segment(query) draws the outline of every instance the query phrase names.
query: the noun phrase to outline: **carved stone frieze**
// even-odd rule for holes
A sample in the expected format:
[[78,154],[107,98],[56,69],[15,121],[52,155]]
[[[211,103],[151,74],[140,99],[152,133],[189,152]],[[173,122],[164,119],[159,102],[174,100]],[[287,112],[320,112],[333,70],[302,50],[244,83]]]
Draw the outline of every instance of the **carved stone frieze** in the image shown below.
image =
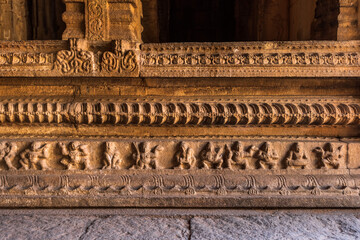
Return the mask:
[[139,100],[130,99],[118,100],[100,100],[68,101],[59,99],[55,101],[30,99],[18,100],[5,99],[0,102],[0,123],[65,123],[133,125],[141,124],[158,125],[280,125],[313,126],[358,125],[360,121],[360,103],[354,99],[319,99],[311,98],[304,100],[295,98],[290,100],[276,99],[263,101],[254,99],[231,100],[225,101],[217,99],[197,101],[164,99],[154,100],[147,99]]
[[321,42],[301,42],[284,44],[275,42],[262,42],[258,43],[225,43],[218,44],[214,43],[208,44],[204,43],[184,44],[146,44],[142,45],[142,67],[141,76],[148,77],[222,77],[253,77],[270,76],[274,77],[285,76],[357,76],[359,73],[359,45],[354,42],[343,44],[338,48],[339,43]]
[[[139,42],[131,38],[115,41],[115,47],[113,51],[104,50],[104,43],[101,44],[95,41],[80,40],[86,43],[88,47],[78,46],[79,40],[69,39],[70,43],[70,49],[61,48],[51,52],[53,48],[50,43],[49,48],[43,46],[41,50],[29,51],[29,42],[0,42],[0,71],[6,76],[57,76],[70,73],[74,76],[97,76],[164,77],[356,77],[360,76],[359,41],[348,41],[341,44],[329,41],[307,42],[289,42],[285,44],[276,42],[242,43],[216,43],[210,44],[206,43],[180,44],[173,43],[169,44],[142,44],[140,49]],[[102,29],[98,19],[94,19],[94,28]],[[66,41],[49,41],[61,46],[65,45]],[[10,45],[14,45],[24,50],[14,52]],[[16,73],[9,73],[9,67],[17,66]],[[53,67],[44,68],[44,62]],[[92,38],[102,37],[102,33],[96,37],[93,33]],[[11,56],[15,56],[15,61],[11,60]],[[26,64],[31,65],[30,69]]]
[[[285,138],[258,138],[237,139],[187,139],[183,140],[129,139],[93,140],[59,139],[23,140],[8,139],[0,141],[0,199],[15,199],[11,201],[0,201],[0,207],[30,206],[65,207],[75,206],[86,207],[126,206],[161,207],[186,207],[190,206],[215,207],[257,207],[310,207],[322,206],[337,207],[348,206],[359,207],[360,181],[360,169],[354,169],[353,165],[360,167],[360,162],[357,157],[360,153],[360,139],[342,140],[328,138],[320,139],[306,137],[300,138],[289,137]],[[297,201],[300,196],[303,201]],[[251,205],[246,204],[251,200]]]
[[92,172],[75,172],[70,175],[56,171],[39,172],[29,171],[17,173],[11,172],[5,175],[0,175],[0,199],[9,201],[0,201],[1,207],[127,207],[247,207],[359,207],[359,186],[360,176],[358,172],[351,175],[342,171],[330,174],[320,171],[310,171],[305,170],[304,174],[295,174],[286,170],[266,173],[259,173],[239,174],[229,171],[210,170],[198,171],[187,171],[185,175],[177,170],[155,170],[151,173],[146,170],[134,170],[128,171],[116,170],[111,173],[104,174],[100,171]]
[[228,169],[237,171],[295,169],[301,171],[305,169],[343,169],[348,167],[347,157],[350,150],[347,150],[347,143],[332,141],[328,142],[322,141],[298,141],[294,143],[289,139],[285,141],[274,140],[254,140],[248,139],[207,141],[207,140],[186,140],[181,141],[168,139],[160,141],[150,140],[137,142],[130,139],[121,141],[70,141],[36,141],[32,142],[16,141],[0,141],[0,155],[3,163],[0,170],[73,170],[79,170],[86,171],[103,169],[104,170],[129,169],[139,170],[170,169],[178,170],[207,169]]

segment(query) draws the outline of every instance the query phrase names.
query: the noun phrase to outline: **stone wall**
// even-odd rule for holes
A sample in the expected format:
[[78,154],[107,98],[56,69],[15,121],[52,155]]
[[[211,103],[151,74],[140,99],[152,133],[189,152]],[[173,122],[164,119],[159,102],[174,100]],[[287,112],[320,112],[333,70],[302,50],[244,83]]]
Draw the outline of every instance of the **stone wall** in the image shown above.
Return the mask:
[[194,240],[207,239],[211,240],[224,239],[305,239],[357,239],[360,235],[360,214],[359,210],[328,211],[310,210],[287,211],[281,210],[264,211],[256,210],[163,210],[149,209],[145,210],[135,209],[122,210],[118,209],[111,210],[0,210],[0,239],[65,239],[69,240],[76,239],[132,239],[136,240],[163,239],[189,239]]

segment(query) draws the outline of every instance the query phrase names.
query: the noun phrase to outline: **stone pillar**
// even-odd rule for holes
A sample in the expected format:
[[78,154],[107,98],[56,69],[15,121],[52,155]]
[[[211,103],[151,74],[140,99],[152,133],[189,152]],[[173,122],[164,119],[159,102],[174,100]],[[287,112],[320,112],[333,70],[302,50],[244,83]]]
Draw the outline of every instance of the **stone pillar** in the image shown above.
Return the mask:
[[70,38],[84,38],[85,36],[85,26],[84,17],[85,15],[84,0],[63,0],[66,5],[66,10],[64,14],[63,15],[63,20],[66,24],[66,28],[62,36],[63,40],[66,40]]
[[142,28],[141,24],[142,10],[141,0],[122,1],[118,0],[64,0],[66,4],[66,11],[63,16],[63,18],[67,25],[67,27],[63,35],[63,39],[76,38],[85,38],[89,40],[100,40],[104,41],[113,40],[126,40],[136,42],[141,42],[141,36]]
[[358,7],[359,5],[358,0],[339,0],[339,7],[340,9],[338,17],[338,21],[337,40],[354,40],[359,39],[359,34],[358,13]]
[[18,0],[14,1],[12,0],[0,0],[0,40],[26,40],[28,36],[27,15],[27,5],[25,0]]
[[312,38],[315,40],[355,40],[359,39],[358,8],[359,7],[358,0],[318,0],[315,13],[315,17],[312,28]]

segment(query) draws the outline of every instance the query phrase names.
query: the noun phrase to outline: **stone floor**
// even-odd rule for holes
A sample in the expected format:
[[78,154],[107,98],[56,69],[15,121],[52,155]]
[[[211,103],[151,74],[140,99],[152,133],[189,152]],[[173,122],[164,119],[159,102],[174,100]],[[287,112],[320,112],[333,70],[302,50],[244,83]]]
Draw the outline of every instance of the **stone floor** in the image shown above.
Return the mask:
[[68,209],[60,210],[0,210],[0,239],[95,239],[211,239],[314,239],[318,240],[325,239],[360,239],[360,210],[278,210],[265,211],[255,210],[187,210],[123,209],[112,209],[72,210]]

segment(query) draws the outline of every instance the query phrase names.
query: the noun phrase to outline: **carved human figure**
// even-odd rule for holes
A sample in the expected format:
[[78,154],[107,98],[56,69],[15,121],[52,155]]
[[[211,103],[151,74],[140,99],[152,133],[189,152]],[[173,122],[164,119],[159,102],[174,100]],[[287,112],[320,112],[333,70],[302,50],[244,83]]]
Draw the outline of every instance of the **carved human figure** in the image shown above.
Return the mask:
[[286,167],[292,169],[303,169],[307,168],[309,161],[309,160],[305,152],[304,147],[302,143],[296,143],[292,145],[291,149],[290,149],[286,158]]
[[49,155],[49,149],[48,144],[44,144],[40,142],[33,142],[30,146],[30,147],[26,149],[21,153],[20,154],[20,162],[22,169],[29,170],[29,169],[36,170],[48,170],[50,169],[47,163]]
[[174,168],[183,169],[192,169],[196,167],[196,157],[195,157],[193,149],[186,143],[181,141],[178,147],[178,151],[175,154],[175,160],[177,165],[178,166]]
[[112,142],[106,142],[105,145],[105,151],[104,155],[103,164],[104,164],[103,169],[120,169],[120,164],[122,161],[121,156],[120,158],[120,153],[117,148],[116,143]]
[[276,152],[273,148],[272,144],[269,142],[265,142],[255,154],[254,158],[255,157],[258,161],[258,164],[260,168],[265,169],[277,169],[278,167],[277,161],[279,158],[278,154]]
[[13,164],[12,162],[16,155],[17,147],[18,146],[14,143],[10,142],[0,142],[0,159],[5,162],[9,170],[17,170],[17,169]]
[[340,165],[341,159],[342,159],[344,155],[342,152],[343,146],[341,146],[335,149],[334,145],[331,143],[327,143],[323,148],[319,147],[315,148],[314,150],[318,155],[319,161],[320,159],[319,167],[321,168],[332,169],[330,168],[338,169]]
[[132,143],[133,152],[132,157],[132,159],[135,163],[132,168],[133,169],[156,169],[159,167],[157,161],[158,156],[159,152],[163,150],[162,146],[156,145],[155,147],[151,148],[148,142],[141,142],[143,143],[135,144],[137,143]]
[[234,165],[239,165],[242,169],[246,169],[249,168],[248,158],[252,156],[253,148],[250,149],[250,153],[249,151],[244,151],[243,147],[241,142],[237,141],[230,147],[230,146],[226,144],[225,147],[225,152],[224,157],[225,163],[224,163],[227,168],[232,169]]
[[214,143],[208,142],[204,148],[200,153],[200,159],[202,163],[202,168],[209,169],[221,169],[223,164],[223,150],[219,148],[215,148],[213,144]]
[[60,163],[64,165],[68,170],[76,170],[78,169],[89,170],[91,169],[90,165],[89,152],[88,146],[77,141],[73,142],[72,142],[67,145],[64,143],[59,143],[59,147],[61,148],[62,154],[65,157],[60,160]]

